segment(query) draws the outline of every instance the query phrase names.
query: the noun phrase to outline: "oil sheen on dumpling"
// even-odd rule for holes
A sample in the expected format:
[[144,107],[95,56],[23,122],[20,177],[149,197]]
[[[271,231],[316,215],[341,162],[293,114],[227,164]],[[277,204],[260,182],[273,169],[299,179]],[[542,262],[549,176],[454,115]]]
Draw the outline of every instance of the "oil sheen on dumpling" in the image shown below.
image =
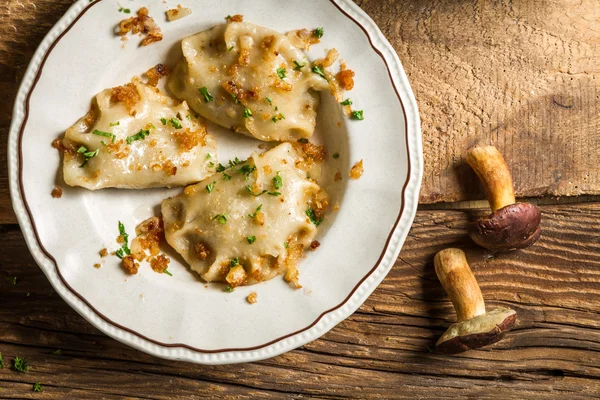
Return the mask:
[[105,90],[97,95],[92,105],[90,112],[67,130],[63,141],[64,155],[64,181],[71,186],[81,186],[92,190],[111,187],[122,188],[143,188],[181,186],[200,181],[214,172],[216,145],[214,139],[208,135],[204,126],[189,109],[185,102],[179,102],[164,95],[157,88],[143,84],[137,78],[127,85]]
[[260,155],[255,153],[246,161],[232,166],[195,185],[187,187],[181,195],[163,201],[162,208],[166,240],[205,281],[228,282],[232,287],[260,282],[285,272],[285,279],[299,287],[296,265],[304,250],[313,240],[327,204],[327,195],[314,180],[308,179],[304,169],[315,161],[288,142]]
[[285,141],[311,137],[314,131],[319,100],[317,91],[327,90],[329,86],[325,79],[311,71],[311,65],[302,51],[294,47],[286,36],[267,28],[244,22],[231,22],[191,36],[182,41],[183,59],[177,66],[169,81],[169,87],[176,97],[187,101],[190,107],[206,118],[224,127],[247,134],[264,141]]

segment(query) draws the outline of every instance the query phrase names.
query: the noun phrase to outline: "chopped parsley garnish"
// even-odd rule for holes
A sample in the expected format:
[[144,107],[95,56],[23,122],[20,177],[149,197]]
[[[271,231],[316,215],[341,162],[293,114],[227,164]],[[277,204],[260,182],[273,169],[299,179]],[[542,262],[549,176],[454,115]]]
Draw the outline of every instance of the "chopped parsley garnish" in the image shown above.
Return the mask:
[[12,362],[13,364],[13,369],[20,372],[27,372],[29,367],[28,366],[27,360],[21,357],[15,357]]
[[162,272],[172,277],[173,275],[167,270],[169,269],[166,269]]
[[166,118],[161,118],[160,121],[161,121],[163,125],[167,125],[167,121],[168,122]]
[[249,118],[253,115],[251,110],[247,108],[244,108],[243,117],[244,118]]
[[297,141],[300,143],[301,143],[305,144],[309,142],[309,140],[305,138],[302,138]]
[[255,197],[257,197],[267,192],[267,190],[263,190],[261,193],[255,194],[252,189],[250,185],[247,185],[245,188],[248,193]]
[[209,194],[214,190],[214,186],[216,183],[216,181],[212,181],[214,182],[211,184],[206,185],[206,189]]
[[[193,118],[194,117],[190,114],[188,114],[187,113],[186,118],[191,121]],[[154,128],[155,130],[155,127]]]
[[169,120],[173,127],[177,129],[181,129],[182,127],[181,122],[178,118],[174,117]]
[[209,153],[206,153],[205,159],[207,160],[211,158],[213,156]]
[[214,101],[214,97],[211,95],[206,87],[201,87],[203,88],[199,88],[199,92],[201,93],[204,98],[204,102],[206,103]]
[[287,75],[285,74],[287,73],[286,68],[278,68],[277,70],[277,74],[280,79],[285,79]]
[[355,110],[357,111],[352,111],[351,115],[351,119],[358,120],[364,120],[363,110]]
[[226,173],[223,173],[223,179],[226,180],[231,180],[232,178],[231,176]]
[[221,224],[226,224],[227,220],[227,219],[226,215],[222,214],[219,214],[212,218],[213,222],[214,220],[218,220],[216,221]]
[[256,170],[256,166],[251,166],[247,164],[244,164],[238,171],[241,173],[247,175],[245,176],[249,176],[252,172]]
[[219,163],[216,169],[216,172],[222,172],[226,170],[227,168],[223,165],[220,163]]
[[118,221],[118,227],[120,235],[123,239],[123,243],[120,249],[118,249],[115,253],[118,257],[122,259],[125,255],[126,254],[130,256],[131,252],[128,246],[128,237],[129,237],[125,229],[125,228],[124,224],[120,221]]
[[228,163],[230,168],[235,166],[243,162],[236,157],[232,160],[229,160]]
[[340,154],[336,152],[337,153],[335,153],[331,156],[335,159],[338,159],[340,156]]
[[256,236],[249,236],[247,237],[246,238],[246,239],[249,244],[253,244],[256,240]]
[[36,392],[41,392],[43,391],[43,387],[40,382],[35,382],[33,385],[33,391]]
[[266,97],[266,101],[271,105],[272,105],[272,99],[270,97]]
[[210,168],[214,167],[214,163],[213,162],[209,162],[209,167],[212,167]]
[[281,192],[273,191],[275,192],[268,192],[266,193],[273,196],[277,196],[281,195]]
[[275,123],[280,120],[285,119],[285,116],[281,113],[280,113],[277,115],[272,117],[272,121]]
[[328,79],[325,74],[323,69],[319,66],[316,65],[312,67],[312,72],[319,75],[325,79],[328,80]]
[[238,257],[233,258],[230,262],[229,266],[231,267],[229,268],[232,268],[239,265],[239,261]]
[[293,59],[294,66],[295,64],[294,70],[299,71],[304,67],[306,66],[306,63],[299,63],[298,61],[294,60]]
[[348,98],[347,99],[341,102],[340,104],[344,106],[348,106],[353,104],[352,100]]
[[324,28],[323,27],[319,27],[313,30],[313,35],[319,39],[323,37],[324,32]]
[[227,285],[224,289],[224,291],[229,293],[234,292],[234,288],[230,285]]
[[275,187],[275,189],[279,189],[283,186],[283,182],[279,171],[278,172],[277,170],[276,175],[272,180]]
[[133,141],[142,140],[150,134],[150,131],[148,130],[143,130],[143,129],[134,135],[127,137],[126,140],[127,144],[131,144]]
[[251,218],[255,218],[257,214],[262,208],[262,204],[260,204],[256,209],[254,213],[249,214],[247,215]]
[[234,49],[234,46],[232,46],[227,49],[228,52]]
[[289,243],[288,242],[284,242],[284,246],[287,250],[289,247]]
[[2,356],[2,353],[0,353],[0,369],[4,368],[4,364]]
[[128,8],[126,8],[122,7],[119,3],[119,7],[118,11],[121,12],[128,14],[132,11]]
[[316,226],[318,226],[323,222],[323,218],[318,218],[315,213],[313,209],[308,209],[307,211],[306,209],[306,214],[309,218],[312,223]]
[[117,122],[108,124],[110,125],[110,127],[118,126],[120,125],[120,121]]
[[84,162],[80,165],[80,168],[84,167],[90,159],[98,155],[99,149],[97,149],[94,151],[90,151],[84,146],[80,146],[78,150],[76,151],[80,154],[83,154],[84,158]]
[[235,104],[239,104],[239,100],[236,94],[231,94],[231,95],[234,100]]
[[54,351],[50,354],[54,355],[61,356],[62,354],[61,350],[59,349],[58,349]]

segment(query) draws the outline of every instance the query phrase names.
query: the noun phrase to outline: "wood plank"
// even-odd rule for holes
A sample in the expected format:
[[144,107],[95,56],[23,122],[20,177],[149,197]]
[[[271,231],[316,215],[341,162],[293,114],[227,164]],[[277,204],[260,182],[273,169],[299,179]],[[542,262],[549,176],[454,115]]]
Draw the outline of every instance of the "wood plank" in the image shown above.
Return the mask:
[[[543,236],[536,246],[525,250],[493,257],[472,245],[465,237],[464,229],[476,211],[427,210],[419,212],[399,259],[387,278],[360,309],[322,338],[299,349],[269,360],[243,365],[207,367],[157,359],[121,344],[101,334],[67,306],[55,293],[30,257],[17,226],[4,226],[0,232],[6,251],[0,254],[0,350],[8,362],[15,356],[25,356],[31,363],[30,373],[22,374],[6,368],[0,370],[0,398],[32,398],[31,384],[39,380],[47,389],[35,398],[115,398],[122,396],[134,398],[175,399],[191,397],[249,398],[403,398],[434,397],[440,399],[462,397],[482,398],[502,397],[507,399],[600,398],[600,248],[600,203],[577,205],[543,206]],[[436,250],[455,245],[464,249],[482,289],[488,307],[507,306],[515,309],[520,317],[516,328],[501,342],[489,348],[456,356],[433,355],[428,349],[454,319],[454,312],[433,271],[432,260]],[[57,348],[62,350],[62,357],[49,354]],[[10,284],[8,277],[17,276],[17,285]]]

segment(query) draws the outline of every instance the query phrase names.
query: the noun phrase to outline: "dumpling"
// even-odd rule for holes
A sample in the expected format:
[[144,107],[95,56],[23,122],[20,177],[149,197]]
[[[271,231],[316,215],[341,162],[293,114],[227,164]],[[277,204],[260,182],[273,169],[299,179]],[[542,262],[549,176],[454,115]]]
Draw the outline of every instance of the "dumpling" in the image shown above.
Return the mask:
[[88,113],[66,131],[62,146],[64,153],[63,173],[65,182],[71,186],[81,186],[92,190],[111,187],[122,188],[143,188],[181,186],[200,181],[214,172],[216,160],[216,142],[207,132],[206,128],[189,109],[185,102],[179,102],[166,96],[156,88],[142,83],[137,78],[126,85],[102,91],[96,96]]
[[184,58],[177,66],[169,81],[169,87],[175,96],[188,102],[191,108],[207,119],[227,128],[249,135],[264,141],[285,141],[311,137],[314,131],[319,100],[317,91],[328,90],[328,81],[320,75],[312,72],[310,63],[303,52],[295,47],[285,35],[257,25],[241,22],[229,22],[181,40]]
[[299,287],[297,265],[304,249],[312,243],[328,203],[327,195],[316,182],[307,177],[306,171],[316,160],[309,154],[304,153],[301,146],[285,143],[259,155],[255,153],[245,162],[231,162],[230,167],[198,184],[187,187],[181,195],[163,200],[162,209],[166,240],[205,281],[226,281],[232,287],[260,282],[285,273],[285,279]]

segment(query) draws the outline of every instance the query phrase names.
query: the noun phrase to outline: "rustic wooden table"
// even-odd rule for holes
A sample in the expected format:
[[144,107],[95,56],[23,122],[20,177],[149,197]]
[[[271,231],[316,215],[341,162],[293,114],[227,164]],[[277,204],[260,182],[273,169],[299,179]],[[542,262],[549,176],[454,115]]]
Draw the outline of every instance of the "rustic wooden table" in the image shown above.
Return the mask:
[[[93,328],[56,295],[28,252],[10,205],[6,169],[0,169],[0,236],[4,243],[0,258],[0,350],[7,366],[0,370],[0,398],[350,398],[556,398],[600,398],[600,201],[591,195],[600,193],[600,118],[598,98],[600,51],[600,5],[595,1],[434,1],[356,0],[372,16],[398,51],[418,100],[423,126],[426,167],[421,196],[421,203],[481,199],[480,188],[462,161],[466,147],[478,142],[493,143],[505,153],[513,171],[518,194],[525,196],[587,195],[564,199],[538,198],[543,214],[543,237],[528,250],[492,257],[465,239],[465,226],[481,203],[465,202],[421,206],[405,245],[389,276],[356,313],[317,341],[273,359],[242,365],[208,367],[157,359],[116,342]],[[515,329],[499,344],[453,357],[431,353],[429,349],[454,318],[453,309],[437,280],[432,265],[433,254],[451,245],[465,250],[489,305],[514,307],[520,316]],[[71,4],[73,0],[1,0],[0,11],[0,133],[6,141],[14,98],[25,68],[42,37]],[[26,357],[31,367],[28,373],[18,373],[9,367],[14,356]],[[34,381],[45,385],[42,393],[32,392]],[[0,162],[6,165],[6,148],[1,146]]]

